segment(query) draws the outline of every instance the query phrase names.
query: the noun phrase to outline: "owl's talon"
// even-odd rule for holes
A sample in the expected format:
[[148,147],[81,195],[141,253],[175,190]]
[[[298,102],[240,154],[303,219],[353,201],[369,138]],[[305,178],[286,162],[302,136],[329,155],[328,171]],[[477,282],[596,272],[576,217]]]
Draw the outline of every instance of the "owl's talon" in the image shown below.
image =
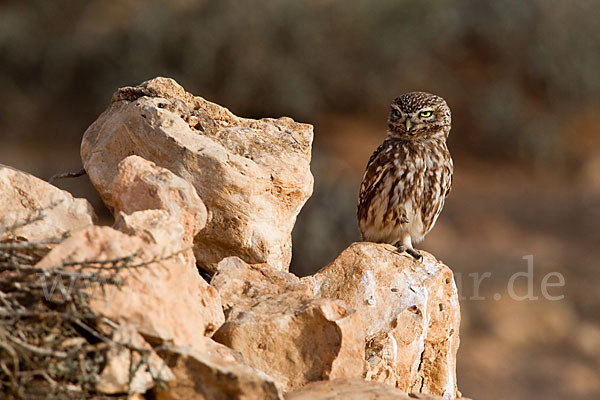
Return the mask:
[[420,252],[414,249],[401,244],[399,242],[393,245],[396,247],[396,250],[399,254],[405,252],[409,255],[411,256],[418,261],[423,261],[423,257],[420,253]]
[[402,253],[406,251],[407,249],[407,247],[403,245],[399,242],[396,243],[392,245],[395,247],[396,247],[396,251],[399,253]]
[[407,254],[408,254],[418,261],[422,262],[423,261],[423,257],[421,253],[418,251],[412,248],[407,248],[409,249],[406,249]]

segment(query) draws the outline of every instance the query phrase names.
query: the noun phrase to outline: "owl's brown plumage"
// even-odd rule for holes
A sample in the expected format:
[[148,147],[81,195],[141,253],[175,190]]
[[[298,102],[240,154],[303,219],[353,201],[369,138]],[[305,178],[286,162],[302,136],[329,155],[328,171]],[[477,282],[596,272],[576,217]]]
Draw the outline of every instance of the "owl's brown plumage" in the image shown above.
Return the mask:
[[413,243],[420,242],[433,227],[443,207],[445,200],[451,189],[453,164],[446,142],[450,130],[451,116],[449,107],[441,97],[422,92],[411,92],[396,98],[391,105],[391,109],[388,120],[388,136],[369,159],[360,189],[357,215],[360,233],[364,241],[393,244],[417,258],[422,257],[413,247]]

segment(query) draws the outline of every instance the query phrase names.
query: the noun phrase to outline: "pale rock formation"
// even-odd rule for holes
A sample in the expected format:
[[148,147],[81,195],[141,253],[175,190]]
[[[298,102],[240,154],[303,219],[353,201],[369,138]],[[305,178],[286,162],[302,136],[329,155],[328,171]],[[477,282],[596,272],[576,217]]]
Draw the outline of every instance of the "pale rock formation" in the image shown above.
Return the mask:
[[408,394],[391,386],[375,382],[369,382],[361,380],[345,378],[340,378],[335,380],[310,383],[295,391],[285,395],[285,400],[363,400],[367,399],[388,400],[411,400],[415,399],[426,400],[444,400],[440,396],[421,394]]
[[111,187],[119,162],[130,155],[135,154],[166,168],[194,185],[209,211],[209,220],[206,227],[195,237],[194,252],[200,265],[213,272],[217,264],[224,257],[235,255],[250,263],[266,263],[279,270],[287,270],[291,256],[291,232],[297,214],[312,192],[313,179],[309,167],[312,138],[312,126],[295,122],[288,118],[254,120],[237,117],[224,108],[188,93],[172,79],[156,78],[135,87],[122,88],[115,94],[109,107],[85,132],[81,148],[83,164],[92,182],[110,208],[116,208]]
[[355,310],[365,329],[367,368],[365,374],[365,379],[390,384],[406,392],[435,394],[451,400],[457,396],[456,379],[456,358],[459,342],[460,313],[456,288],[451,270],[428,253],[423,252],[424,262],[418,262],[406,254],[398,254],[394,246],[362,242],[353,244],[345,250],[330,264],[312,276],[301,279],[304,283],[310,286],[314,297],[340,300]]
[[206,207],[191,184],[164,168],[158,167],[153,163],[138,156],[129,156],[118,164],[117,173],[111,184],[110,189],[115,215],[120,216],[124,225],[129,226],[133,234],[137,231],[148,240],[157,244],[163,242],[152,234],[159,235],[160,225],[165,223],[165,215],[160,213],[149,213],[149,226],[145,228],[141,222],[141,217],[127,217],[127,215],[146,210],[164,210],[180,224],[183,229],[181,237],[181,248],[191,246],[194,236],[206,226],[207,214]]
[[[87,200],[74,198],[71,194],[33,176],[21,171],[0,164],[0,241],[14,240],[43,241],[60,239],[71,232],[91,226],[95,217],[92,207]],[[37,218],[37,216],[41,217],[34,222],[24,225],[25,220]]]
[[212,336],[215,340],[242,353],[247,363],[272,377],[288,391],[308,382],[350,376],[360,379],[364,368],[364,341],[360,320],[355,312],[340,301],[328,299],[314,299],[309,295],[306,287],[292,274],[275,270],[265,265],[248,265],[238,258],[230,257],[219,263],[218,270],[211,283],[221,294],[227,318],[226,323]]
[[160,248],[163,256],[180,252],[190,266],[196,265],[192,249],[194,236],[206,226],[207,214],[206,207],[191,184],[164,168],[158,167],[153,163],[138,156],[129,156],[119,163],[118,172],[110,186],[110,190],[115,206],[114,210],[116,217],[114,227],[129,235],[139,237],[156,248]]
[[273,379],[261,372],[245,364],[240,354],[227,347],[206,338],[199,338],[194,348],[177,346],[159,352],[174,375],[174,379],[169,382],[166,388],[155,388],[157,400],[189,400],[194,399],[205,400],[270,400],[283,399],[281,388]]
[[397,251],[393,246],[370,243],[354,243],[341,254],[337,259],[314,275],[300,279],[289,273],[274,270],[267,265],[249,265],[235,257],[224,259],[210,283],[220,291],[227,320],[214,335],[214,339],[242,353],[248,364],[274,377],[288,392],[309,382],[346,377],[354,377],[389,384],[409,393],[429,393],[453,400],[457,395],[456,382],[456,354],[459,342],[458,331],[460,320],[457,292],[451,270],[425,252],[423,264]]
[[[165,210],[154,209],[148,210],[136,211],[130,214],[119,213],[113,227],[118,230],[131,236],[135,236],[152,245],[160,245],[163,254],[167,255],[180,252],[183,250],[183,254],[187,255],[184,237],[184,227],[176,220],[178,219]],[[189,264],[193,265],[193,254],[189,254]]]
[[[194,266],[188,263],[181,254],[170,255],[164,253],[163,248],[150,246],[141,239],[127,235],[108,227],[99,227],[95,226],[75,233],[56,247],[36,265],[40,268],[50,268],[70,262],[100,261],[131,257],[116,264],[118,266],[129,265],[120,270],[118,277],[124,281],[122,286],[106,285],[102,289],[96,285],[89,287],[93,294],[90,305],[93,310],[119,323],[132,324],[142,334],[168,341],[181,345],[193,345],[198,336],[211,335],[224,321],[220,298],[216,290],[202,279]],[[78,270],[84,273],[93,271],[86,267]],[[112,271],[106,268],[101,273],[108,275]]]

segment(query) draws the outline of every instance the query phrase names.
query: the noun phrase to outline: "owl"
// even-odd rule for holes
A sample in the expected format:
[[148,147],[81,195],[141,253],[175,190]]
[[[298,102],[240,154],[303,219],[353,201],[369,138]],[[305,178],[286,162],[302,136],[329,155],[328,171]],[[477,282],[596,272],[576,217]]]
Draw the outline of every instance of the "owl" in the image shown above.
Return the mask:
[[411,92],[398,97],[392,102],[388,120],[388,130],[386,138],[369,159],[360,189],[357,214],[359,229],[363,240],[380,243],[388,243],[396,246],[399,252],[405,252],[418,260],[422,260],[422,256],[412,245],[422,240],[433,227],[444,205],[445,200],[451,189],[453,170],[453,163],[446,143],[451,127],[451,113],[446,101],[441,97],[423,92]]

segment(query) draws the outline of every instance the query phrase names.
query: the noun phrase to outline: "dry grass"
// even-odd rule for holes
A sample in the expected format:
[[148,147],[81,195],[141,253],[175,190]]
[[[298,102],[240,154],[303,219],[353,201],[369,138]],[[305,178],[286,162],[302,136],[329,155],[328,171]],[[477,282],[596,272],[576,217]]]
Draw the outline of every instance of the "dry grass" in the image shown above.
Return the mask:
[[[59,242],[64,238],[53,238],[42,242],[5,241],[0,244],[0,392],[11,398],[103,398],[94,390],[106,361],[107,349],[116,346],[123,346],[140,355],[138,363],[130,365],[130,380],[138,369],[147,362],[148,350],[116,343],[110,338],[118,325],[96,313],[89,306],[90,288],[103,288],[107,285],[123,285],[119,275],[124,269],[145,267],[150,262],[136,263],[137,254],[112,260],[76,262],[65,263],[59,267],[48,269],[35,268],[35,264],[48,252],[48,242]],[[6,229],[5,233],[43,218],[43,211]]]

